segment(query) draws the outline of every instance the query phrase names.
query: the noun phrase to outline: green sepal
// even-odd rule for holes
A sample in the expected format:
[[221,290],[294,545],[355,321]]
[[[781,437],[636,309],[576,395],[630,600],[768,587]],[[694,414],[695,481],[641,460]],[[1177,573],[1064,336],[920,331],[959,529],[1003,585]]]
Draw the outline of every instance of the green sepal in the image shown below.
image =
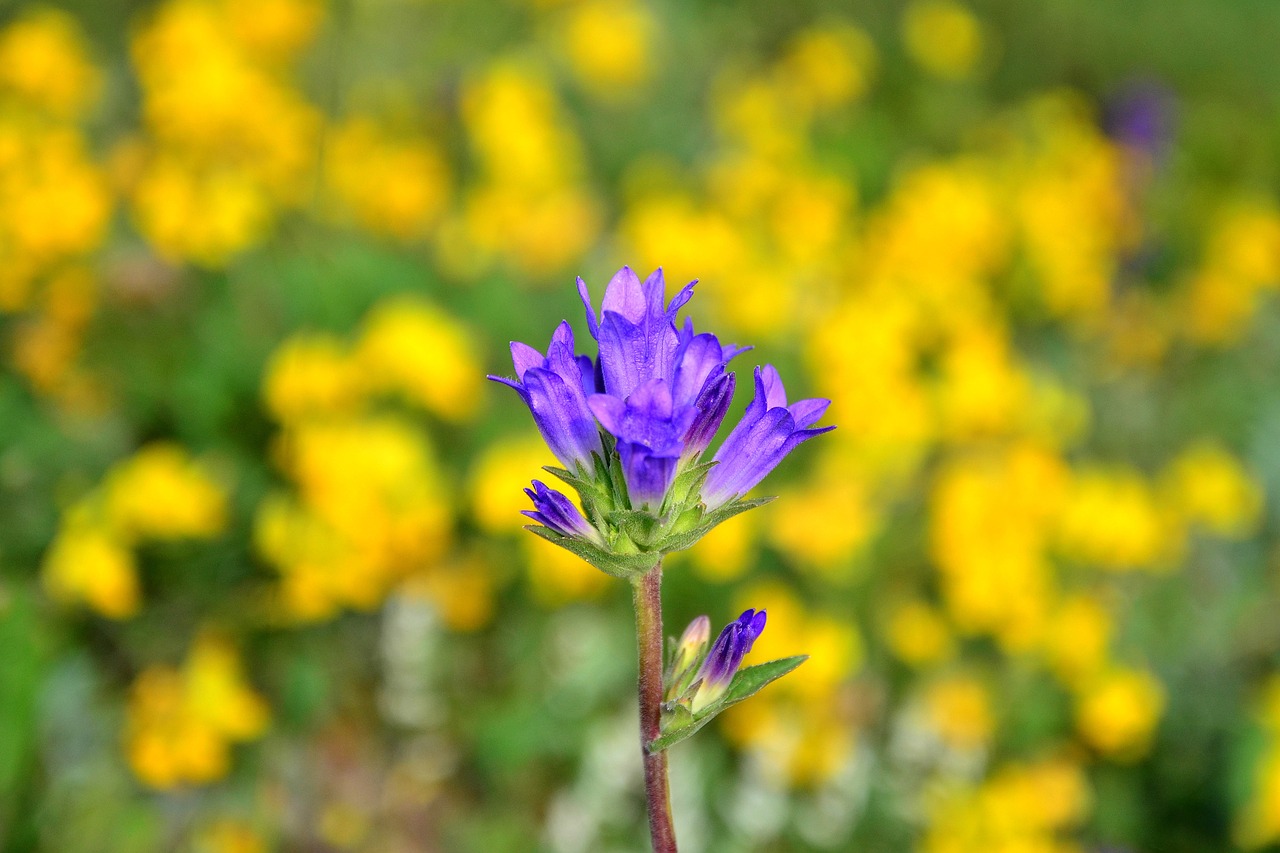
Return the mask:
[[663,509],[667,510],[677,507],[682,507],[698,497],[711,469],[718,463],[712,461],[695,464],[682,471],[675,477],[669,490]]
[[660,520],[645,512],[633,510],[616,510],[605,515],[607,522],[637,545],[641,551],[653,551],[655,540],[661,528]]
[[663,538],[657,547],[663,554],[690,548],[719,524],[739,514],[766,504],[774,500],[776,496],[767,496],[753,499],[733,501],[711,512],[703,514],[697,524],[687,529],[680,530],[687,522],[684,515],[679,518],[675,526],[679,532],[674,532]]
[[612,576],[629,580],[635,579],[654,567],[653,555],[639,554],[631,556],[612,553],[582,539],[564,536],[541,525],[525,525],[525,529],[573,553],[603,572]]
[[648,750],[652,753],[664,750],[694,734],[725,709],[752,696],[770,683],[792,671],[808,659],[808,655],[797,655],[745,668],[736,673],[725,695],[716,703],[704,709],[696,717],[682,704],[671,705],[664,715],[661,735],[648,744]]

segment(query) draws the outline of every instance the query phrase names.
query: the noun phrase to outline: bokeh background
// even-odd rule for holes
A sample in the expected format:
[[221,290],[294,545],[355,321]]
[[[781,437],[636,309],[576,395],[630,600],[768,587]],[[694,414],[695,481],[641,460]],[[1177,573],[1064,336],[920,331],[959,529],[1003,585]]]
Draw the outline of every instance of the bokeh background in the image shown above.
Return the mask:
[[508,371],[507,340],[542,344],[564,316],[585,332],[572,278],[581,273],[596,293],[622,263],[700,283],[690,310],[705,327],[780,366],[794,396],[830,396],[836,432],[802,448],[767,484],[782,499],[727,524],[668,569],[665,610],[672,633],[701,612],[720,625],[750,605],[771,614],[754,659],[806,652],[810,663],[672,752],[682,851],[1169,852],[1263,849],[1280,838],[1280,305],[1280,64],[1280,6],[1263,0],[910,0],[465,0],[83,0],[0,6],[0,850],[70,853],[326,851],[637,851],[644,847],[628,589],[521,530],[522,486],[551,460],[515,395],[481,377]]

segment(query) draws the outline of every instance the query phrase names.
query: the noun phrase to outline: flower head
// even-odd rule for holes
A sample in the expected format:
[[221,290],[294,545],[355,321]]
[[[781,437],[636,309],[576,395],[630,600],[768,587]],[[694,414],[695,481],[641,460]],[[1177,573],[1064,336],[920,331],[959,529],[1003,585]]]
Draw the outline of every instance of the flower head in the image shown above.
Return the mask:
[[763,631],[766,621],[766,611],[748,609],[723,629],[716,639],[697,674],[700,684],[692,700],[691,712],[696,715],[704,709],[720,700],[726,693],[743,659]]
[[519,342],[510,344],[516,378],[488,377],[513,387],[526,402],[545,441],[567,470],[552,470],[580,494],[582,512],[562,495],[537,482],[529,492],[536,509],[526,513],[544,526],[532,529],[610,573],[625,577],[652,565],[647,555],[685,549],[723,520],[758,503],[737,500],[764,477],[797,444],[830,428],[810,428],[828,406],[827,400],[801,400],[788,406],[780,378],[771,365],[755,371],[756,398],[709,465],[702,461],[732,402],[737,377],[727,368],[733,358],[750,348],[721,343],[716,334],[696,332],[690,318],[677,326],[677,314],[693,295],[693,281],[668,301],[661,268],[642,280],[625,266],[610,279],[597,312],[584,281],[577,279],[590,334],[598,343],[598,358],[576,353],[573,333],[565,321],[558,327],[545,354]]

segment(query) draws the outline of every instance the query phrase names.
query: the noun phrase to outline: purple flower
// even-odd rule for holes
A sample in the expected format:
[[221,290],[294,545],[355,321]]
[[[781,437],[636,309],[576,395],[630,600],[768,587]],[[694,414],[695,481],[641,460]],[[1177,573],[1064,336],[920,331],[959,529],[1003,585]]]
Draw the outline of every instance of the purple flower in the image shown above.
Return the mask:
[[699,414],[693,405],[677,409],[669,386],[663,379],[654,378],[641,385],[624,400],[608,394],[594,394],[588,400],[588,405],[605,429],[615,437],[629,496],[634,508],[649,506],[655,509],[660,505],[675,475],[679,460],[684,450],[684,437]]
[[692,700],[691,711],[695,715],[708,706],[720,700],[727,691],[742,661],[764,629],[766,621],[766,611],[748,609],[723,629],[716,639],[697,674],[701,682]]
[[554,333],[546,355],[523,343],[511,342],[511,352],[517,380],[491,375],[487,378],[513,387],[529,407],[539,430],[554,455],[566,468],[587,471],[593,470],[592,453],[603,454],[598,427],[587,404],[587,396],[597,391],[594,366],[589,356],[575,354],[573,333],[567,322],[562,322]]
[[834,427],[808,428],[825,413],[831,401],[824,399],[804,399],[787,406],[785,390],[776,369],[770,364],[755,370],[755,394],[743,416],[716,453],[714,459],[718,464],[710,471],[702,496],[708,510],[714,509],[744,495],[771,471],[799,444]]
[[584,538],[601,547],[605,544],[603,538],[597,530],[589,524],[583,515],[568,497],[537,480],[532,480],[533,489],[526,488],[525,492],[534,504],[535,510],[523,510],[522,514],[563,536]]
[[581,278],[577,279],[579,293],[585,306],[589,330],[599,343],[600,363],[605,393],[624,400],[643,384],[655,378],[671,381],[674,365],[673,360],[680,346],[680,339],[674,324],[676,313],[691,297],[695,282],[688,283],[664,309],[665,281],[660,267],[641,283],[634,271],[625,266],[615,274],[606,287],[599,317],[595,314],[586,285]]

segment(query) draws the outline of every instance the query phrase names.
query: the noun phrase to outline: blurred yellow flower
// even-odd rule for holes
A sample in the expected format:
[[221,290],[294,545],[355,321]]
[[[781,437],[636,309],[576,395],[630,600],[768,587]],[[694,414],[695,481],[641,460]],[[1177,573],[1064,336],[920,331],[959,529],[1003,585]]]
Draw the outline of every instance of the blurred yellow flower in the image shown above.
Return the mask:
[[973,749],[985,746],[990,740],[995,728],[995,720],[988,689],[979,681],[970,675],[956,674],[937,679],[925,688],[923,701],[931,727],[946,744],[955,749]]
[[128,536],[145,539],[162,539],[188,537],[209,538],[221,532],[226,526],[227,496],[223,486],[217,482],[204,465],[196,460],[183,448],[173,443],[159,442],[145,446],[128,459],[114,466],[104,481],[105,518],[114,529]]
[[353,117],[331,129],[325,156],[325,180],[340,204],[350,211],[357,223],[372,232],[406,241],[424,237],[439,220],[444,210],[449,194],[449,171],[443,156],[436,145],[419,134],[393,134],[369,117]]
[[374,307],[365,318],[353,352],[357,369],[370,390],[396,394],[449,421],[466,421],[476,412],[483,398],[481,392],[482,373],[471,332],[457,320],[427,302],[410,297],[398,297],[385,300]]
[[110,531],[97,526],[75,524],[61,529],[45,554],[42,567],[42,579],[51,596],[63,603],[84,603],[108,618],[123,619],[136,615],[140,602],[140,590],[133,552]]
[[0,92],[10,92],[40,109],[63,118],[70,118],[83,113],[96,97],[101,84],[100,71],[90,62],[83,33],[76,19],[61,10],[37,7],[24,9],[17,18],[0,32]]
[[885,631],[890,648],[898,658],[909,665],[922,666],[942,662],[954,654],[955,646],[951,632],[944,618],[935,608],[924,602],[916,600],[909,600],[896,606],[891,610]]
[[295,423],[308,417],[350,414],[362,397],[364,380],[348,348],[342,340],[328,333],[295,333],[284,340],[272,354],[266,366],[262,382],[262,394],[268,411],[278,420],[285,423]]
[[1161,478],[1162,496],[1189,522],[1203,525],[1211,533],[1222,537],[1241,538],[1252,533],[1260,520],[1263,503],[1263,489],[1243,468],[1238,460],[1218,445],[1206,442],[1192,445],[1181,452],[1168,466]]
[[652,73],[656,22],[652,10],[640,0],[588,0],[573,6],[567,13],[563,36],[565,51],[574,72],[583,86],[599,95],[614,96],[623,93],[647,81]]
[[1087,685],[1106,665],[1112,631],[1112,616],[1097,597],[1085,594],[1078,594],[1064,597],[1046,626],[1043,652],[1050,669],[1067,686],[1077,688]]
[[1094,466],[1076,471],[1058,525],[1058,544],[1061,551],[1070,558],[1111,570],[1122,571],[1137,569],[1157,570],[1169,566],[1171,559],[1181,553],[1183,530],[1161,506],[1148,482],[1137,471],[1119,467]]
[[806,100],[816,109],[829,109],[862,99],[870,86],[877,66],[877,55],[871,38],[861,28],[842,22],[809,27],[792,37],[778,66],[779,75],[796,90],[796,96]]
[[1141,757],[1148,748],[1164,707],[1164,692],[1159,682],[1148,672],[1129,668],[1116,668],[1100,676],[1082,692],[1077,701],[1076,718],[1081,738],[1108,757],[1118,760],[1131,760]]
[[451,515],[427,437],[404,420],[388,415],[371,416],[304,423],[284,432],[277,445],[277,462],[297,485],[297,498],[276,494],[260,503],[255,521],[255,546],[281,572],[283,607],[294,618],[310,620],[330,617],[342,607],[369,609],[378,605],[404,575],[445,552],[450,536]]
[[481,529],[490,534],[516,533],[529,521],[519,513],[532,507],[523,489],[529,487],[532,479],[546,480],[551,477],[541,467],[555,462],[542,439],[535,431],[526,434],[506,437],[492,444],[479,453],[468,478],[468,491],[471,511]]
[[911,57],[930,73],[945,79],[958,79],[968,77],[974,70],[982,55],[985,41],[980,23],[967,7],[953,0],[913,0],[904,13],[903,24],[903,36],[906,47]]
[[269,853],[270,849],[263,837],[250,825],[239,820],[222,819],[213,823],[199,832],[193,843],[192,853]]
[[220,778],[229,771],[231,744],[259,738],[270,720],[266,702],[246,685],[237,653],[224,638],[207,632],[196,640],[181,671],[158,665],[149,667],[135,679],[129,702],[125,740],[129,763],[140,780],[153,788],[166,789],[186,784],[204,784]]

